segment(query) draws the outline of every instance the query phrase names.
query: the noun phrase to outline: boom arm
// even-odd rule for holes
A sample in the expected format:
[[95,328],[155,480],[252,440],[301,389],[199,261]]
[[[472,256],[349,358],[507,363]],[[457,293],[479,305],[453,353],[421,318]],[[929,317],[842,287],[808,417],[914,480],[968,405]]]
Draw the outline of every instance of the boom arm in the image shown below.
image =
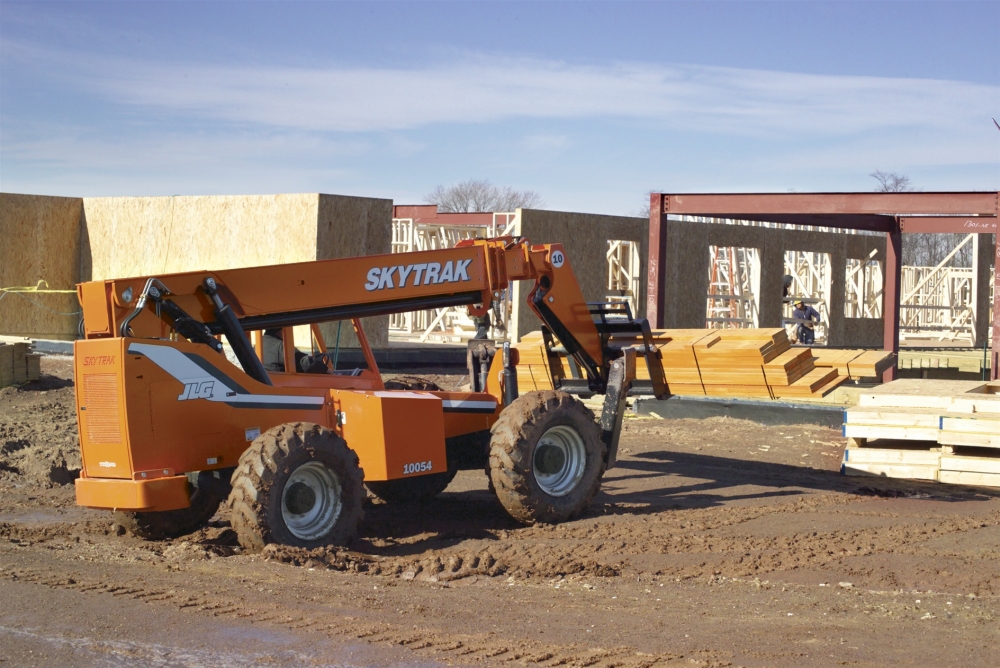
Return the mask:
[[531,246],[527,240],[506,237],[486,240],[467,240],[452,249],[372,256],[215,271],[201,271],[83,283],[77,287],[84,313],[86,338],[125,336],[166,338],[173,330],[188,338],[194,324],[203,323],[207,333],[231,335],[237,324],[244,331],[281,327],[434,308],[467,305],[473,315],[483,315],[513,280],[533,280],[527,303],[586,372],[592,389],[599,392],[606,384],[608,371],[604,343],[561,244]]

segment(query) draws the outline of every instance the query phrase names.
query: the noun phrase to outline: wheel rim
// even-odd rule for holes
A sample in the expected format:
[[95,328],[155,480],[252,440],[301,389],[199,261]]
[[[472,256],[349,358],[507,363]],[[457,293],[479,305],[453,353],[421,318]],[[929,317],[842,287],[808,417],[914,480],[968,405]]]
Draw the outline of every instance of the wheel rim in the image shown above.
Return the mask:
[[341,493],[342,489],[338,476],[322,463],[313,461],[298,467],[289,477],[284,486],[281,507],[282,517],[286,526],[293,535],[302,540],[314,540],[324,537],[332,530],[342,511]]
[[576,430],[569,426],[562,425],[551,428],[544,433],[536,445],[534,453],[534,477],[539,487],[547,494],[554,497],[561,497],[573,491],[582,478],[586,467],[586,450],[583,439]]

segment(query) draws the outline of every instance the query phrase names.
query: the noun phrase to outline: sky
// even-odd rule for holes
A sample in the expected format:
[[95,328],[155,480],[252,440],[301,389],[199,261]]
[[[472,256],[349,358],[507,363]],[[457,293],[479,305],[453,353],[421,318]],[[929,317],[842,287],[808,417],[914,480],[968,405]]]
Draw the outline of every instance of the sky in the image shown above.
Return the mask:
[[0,0],[0,191],[72,196],[250,194],[313,192],[389,198],[398,204],[423,202],[432,188],[474,178],[537,192],[549,209],[635,215],[648,201],[647,192],[870,191],[874,169],[906,174],[922,190],[1000,190],[1000,133],[990,117],[1000,118],[1000,2],[548,2],[11,2]]

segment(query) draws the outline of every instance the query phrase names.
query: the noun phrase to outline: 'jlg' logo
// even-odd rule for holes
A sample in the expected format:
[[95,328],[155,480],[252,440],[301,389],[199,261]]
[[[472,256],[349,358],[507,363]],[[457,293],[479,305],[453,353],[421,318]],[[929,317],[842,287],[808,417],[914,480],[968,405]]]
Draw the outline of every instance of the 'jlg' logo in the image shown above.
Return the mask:
[[178,401],[198,399],[209,399],[213,396],[214,381],[206,381],[198,383],[189,383],[185,384],[184,391],[178,397]]
[[394,266],[388,267],[375,267],[369,270],[364,288],[369,291],[407,287],[407,282],[411,276],[410,285],[415,286],[465,281],[471,281],[467,269],[473,260],[448,261],[443,266],[437,262]]

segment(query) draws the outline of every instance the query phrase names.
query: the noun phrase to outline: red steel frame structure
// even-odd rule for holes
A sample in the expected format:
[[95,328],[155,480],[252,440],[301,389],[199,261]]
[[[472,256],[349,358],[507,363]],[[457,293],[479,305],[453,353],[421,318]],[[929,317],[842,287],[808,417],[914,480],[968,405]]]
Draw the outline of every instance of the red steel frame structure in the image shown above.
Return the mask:
[[[647,297],[647,319],[657,327],[663,327],[665,265],[668,215],[688,215],[883,232],[887,235],[883,296],[884,330],[884,349],[898,354],[899,344],[901,253],[902,233],[997,233],[997,217],[1000,212],[1000,192],[910,192],[906,193],[835,193],[685,194],[651,193],[650,201],[649,251]],[[994,301],[993,305],[991,378],[995,381],[1000,373],[1000,243],[996,243],[995,255]],[[894,367],[884,373],[883,380],[894,380],[897,371]]]

